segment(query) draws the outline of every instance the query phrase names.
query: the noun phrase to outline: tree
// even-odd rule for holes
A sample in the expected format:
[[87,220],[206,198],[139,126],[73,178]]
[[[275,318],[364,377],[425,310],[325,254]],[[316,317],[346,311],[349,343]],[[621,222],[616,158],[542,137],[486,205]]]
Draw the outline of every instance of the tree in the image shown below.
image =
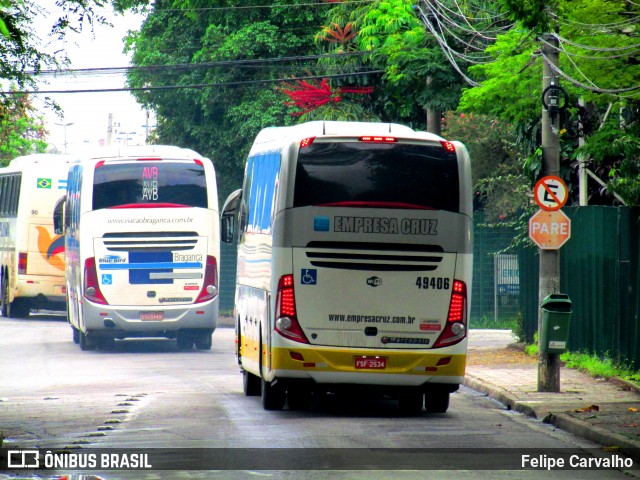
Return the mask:
[[[606,0],[561,0],[554,2],[519,2],[503,0],[503,4],[518,23],[486,50],[493,60],[473,67],[469,70],[482,84],[464,91],[461,100],[460,110],[497,116],[514,125],[519,136],[524,153],[531,157],[526,164],[535,176],[538,157],[537,147],[542,99],[542,65],[541,44],[548,41],[541,33],[553,34],[560,57],[560,66],[555,73],[568,98],[561,128],[561,165],[570,183],[576,184],[575,168],[579,161],[585,161],[607,181],[607,192],[618,194],[627,204],[640,204],[635,180],[638,176],[640,158],[634,140],[638,127],[638,103],[632,95],[640,89],[640,69],[638,41],[639,5],[629,2],[614,2]],[[590,185],[591,203],[611,203],[616,201],[612,196],[603,196],[601,186],[592,181]],[[619,113],[616,121],[607,112]],[[614,127],[605,127],[613,120]],[[584,106],[577,105],[580,98]]]
[[[0,92],[0,164],[4,165],[12,158],[18,155],[44,151],[46,146],[43,122],[33,107],[28,96],[16,93],[27,88],[36,88],[34,76],[45,68],[57,68],[65,64],[67,60],[64,52],[47,53],[37,32],[33,32],[32,25],[36,16],[43,15],[46,10],[33,2],[25,0],[0,0],[0,78],[4,84],[11,86],[9,90]],[[62,39],[69,30],[79,30],[86,24],[92,25],[94,21],[105,22],[104,18],[96,13],[95,7],[101,7],[107,4],[107,0],[56,0],[55,6],[63,11],[61,15],[52,26],[48,35]]]
[[[440,133],[441,112],[457,107],[462,82],[460,78],[453,70],[433,37],[429,35],[418,15],[411,0],[386,0],[381,1],[338,4],[326,14],[328,26],[348,27],[356,33],[352,45],[360,51],[368,54],[360,62],[384,72],[375,87],[371,108],[381,120],[408,123],[414,127]],[[318,38],[326,38],[326,33],[331,27],[325,26]],[[339,57],[332,61],[344,65],[343,59]]]
[[[0,78],[11,82],[19,87],[35,87],[34,75],[38,73],[45,68],[56,68],[65,64],[67,60],[64,51],[49,53],[45,51],[40,36],[41,32],[35,32],[32,27],[35,17],[45,15],[46,9],[32,1],[24,0],[0,0]],[[47,35],[54,38],[63,39],[69,30],[77,31],[82,29],[86,24],[90,26],[95,22],[106,22],[105,18],[97,13],[96,7],[102,7],[109,4],[108,0],[55,0],[55,8],[61,10],[61,16],[55,20]]]
[[27,95],[9,95],[0,99],[0,166],[6,166],[14,157],[34,153],[43,153],[46,149],[47,145],[44,139],[46,134],[43,124],[42,118],[38,116]]
[[[252,141],[260,129],[267,126],[292,124],[296,121],[285,104],[286,98],[274,86],[289,77],[304,75],[309,62],[304,59],[315,51],[313,38],[320,23],[318,10],[322,7],[309,8],[306,0],[294,0],[285,7],[271,6],[262,1],[236,2],[186,0],[182,1],[160,0],[154,3],[140,31],[130,36],[128,46],[133,53],[133,64],[140,67],[129,72],[128,81],[132,87],[148,86],[157,89],[135,92],[136,99],[147,108],[155,110],[158,118],[157,135],[160,141],[190,147],[212,158],[218,174],[221,198],[240,186],[245,159]],[[195,85],[189,89],[173,87]]]

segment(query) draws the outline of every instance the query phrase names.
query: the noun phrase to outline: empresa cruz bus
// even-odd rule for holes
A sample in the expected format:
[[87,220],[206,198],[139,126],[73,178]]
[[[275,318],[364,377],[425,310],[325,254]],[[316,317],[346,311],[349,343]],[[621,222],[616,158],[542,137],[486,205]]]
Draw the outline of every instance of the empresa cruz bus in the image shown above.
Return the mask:
[[370,390],[396,397],[403,411],[445,412],[451,395],[463,381],[466,361],[468,315],[472,273],[472,195],[469,156],[463,144],[395,124],[326,121],[265,129],[257,136],[248,157],[242,189],[230,194],[222,210],[222,241],[238,243],[235,302],[236,354],[243,377],[245,395],[261,395],[264,409],[297,408],[307,405],[313,392],[338,391],[355,387],[360,393]]

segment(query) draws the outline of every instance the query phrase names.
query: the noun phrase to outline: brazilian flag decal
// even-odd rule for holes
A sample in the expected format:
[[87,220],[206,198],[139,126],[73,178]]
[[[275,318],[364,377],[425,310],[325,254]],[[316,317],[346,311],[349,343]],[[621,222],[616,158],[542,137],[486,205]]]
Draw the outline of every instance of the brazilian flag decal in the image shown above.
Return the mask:
[[51,189],[52,185],[52,180],[49,178],[38,178],[37,181],[37,188],[47,189]]

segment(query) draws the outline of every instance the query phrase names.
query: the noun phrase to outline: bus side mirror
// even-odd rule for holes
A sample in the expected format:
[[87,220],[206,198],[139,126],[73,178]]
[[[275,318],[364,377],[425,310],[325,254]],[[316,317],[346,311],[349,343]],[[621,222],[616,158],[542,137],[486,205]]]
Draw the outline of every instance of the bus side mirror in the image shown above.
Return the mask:
[[235,217],[232,215],[226,215],[221,218],[221,238],[222,242],[227,243],[233,243],[234,239],[235,223]]
[[53,217],[54,233],[57,234],[64,234],[64,213],[66,196],[63,196],[56,202],[53,213]]
[[236,226],[235,219],[239,208],[243,190],[239,189],[230,194],[227,198],[222,209],[221,218],[221,241],[225,243],[231,243],[234,241]]

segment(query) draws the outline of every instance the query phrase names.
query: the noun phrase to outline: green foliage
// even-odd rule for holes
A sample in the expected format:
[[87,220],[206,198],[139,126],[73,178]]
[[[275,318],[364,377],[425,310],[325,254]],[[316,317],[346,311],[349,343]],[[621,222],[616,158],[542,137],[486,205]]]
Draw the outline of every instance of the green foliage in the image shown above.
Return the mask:
[[525,346],[525,351],[528,355],[533,356],[537,356],[538,354],[538,331],[534,332],[534,342],[531,344]]
[[575,157],[589,157],[609,178],[608,190],[621,196],[627,205],[640,205],[640,118],[630,118],[631,122],[621,124],[619,119],[611,119],[591,136],[588,143],[576,150]]
[[485,213],[487,222],[501,222],[515,218],[528,202],[527,194],[531,187],[530,183],[521,172],[522,160],[515,146],[515,138],[509,124],[491,116],[471,113],[449,113],[445,114],[442,135],[449,139],[462,141],[468,148],[471,160],[473,181],[476,198],[476,208],[481,208]]
[[47,144],[44,139],[46,132],[44,128],[42,118],[37,116],[28,96],[24,95],[5,95],[0,98],[0,166],[5,166],[14,158],[21,155],[36,153],[42,153],[46,150]]
[[[80,31],[87,25],[91,26],[95,22],[106,23],[104,18],[97,13],[96,7],[103,7],[109,3],[105,0],[68,0],[55,2],[55,12],[61,12],[48,31],[34,32],[33,25],[36,17],[43,16],[49,6],[43,6],[46,2],[37,2],[26,0],[0,0],[0,77],[5,85],[11,85],[11,91],[0,94],[0,165],[4,165],[15,156],[31,153],[44,152],[47,146],[44,138],[46,133],[42,125],[42,119],[38,117],[28,98],[10,92],[36,87],[34,75],[46,68],[54,69],[67,64],[66,52],[46,53],[43,45],[54,39],[62,40],[69,30]],[[55,111],[59,111],[59,107],[48,99],[44,99]]]
[[360,15],[353,21],[358,30],[357,43],[362,50],[371,52],[370,59],[374,65],[384,69],[384,81],[401,97],[406,97],[408,92],[412,92],[413,99],[423,108],[442,111],[456,109],[461,89],[461,81],[445,57],[436,41],[428,35],[424,26],[415,14],[412,0],[387,0],[373,2],[369,8],[361,10]]
[[[103,7],[108,4],[107,0],[69,0],[57,2],[55,6],[56,10],[61,10],[60,16],[55,20],[49,31],[44,33],[49,35],[49,39],[40,38],[33,30],[32,26],[36,17],[44,15],[45,9],[40,3],[26,0],[0,0],[0,78],[11,82],[21,87],[35,87],[33,72],[37,73],[44,68],[55,68],[66,63],[67,59],[63,50],[54,54],[46,53],[41,42],[55,38],[63,39],[69,30],[79,31],[86,25],[95,22],[106,23],[104,18],[97,13],[96,7]],[[37,32],[40,36],[44,37],[43,32]]]
[[557,5],[557,1],[541,0],[500,0],[500,2],[508,13],[510,18],[521,23],[526,28],[541,33],[550,31],[552,18],[549,14]]
[[567,367],[585,371],[596,377],[605,378],[617,377],[634,382],[640,382],[640,371],[633,370],[615,361],[608,356],[600,357],[586,353],[565,352],[560,357]]
[[229,193],[240,186],[245,158],[253,139],[260,129],[269,126],[290,124],[294,121],[284,103],[285,99],[271,85],[259,82],[270,78],[277,79],[305,73],[287,62],[273,62],[269,59],[311,54],[315,50],[313,38],[321,22],[314,10],[295,5],[307,3],[302,0],[290,1],[290,8],[258,8],[265,3],[257,1],[245,2],[243,6],[255,5],[257,8],[215,8],[228,6],[226,2],[160,0],[155,2],[140,31],[129,35],[128,47],[133,53],[133,63],[138,66],[179,65],[183,68],[153,68],[131,71],[127,77],[131,86],[202,85],[192,89],[137,92],[134,96],[146,107],[155,110],[158,117],[157,141],[193,148],[212,159],[217,171],[221,201]]
[[[634,370],[624,365],[624,362],[616,361],[606,355],[602,357],[588,353],[582,352],[565,352],[560,355],[560,359],[566,367],[584,371],[595,377],[606,378],[616,377],[633,382],[640,383],[640,371]],[[531,356],[538,356],[538,335],[536,331],[534,334],[534,343],[525,346],[525,352]]]
[[[523,154],[525,174],[532,182],[541,174],[540,121],[542,110],[542,51],[549,48],[550,33],[557,34],[560,74],[555,81],[568,93],[567,108],[560,120],[561,150],[561,176],[568,181],[578,158],[591,158],[598,175],[608,182],[607,191],[621,196],[627,204],[637,205],[640,201],[640,167],[638,163],[636,118],[621,120],[616,116],[608,131],[600,131],[600,124],[613,102],[613,111],[637,112],[639,103],[627,94],[640,84],[640,65],[635,58],[637,38],[634,20],[640,12],[640,5],[604,0],[558,0],[551,2],[538,0],[523,2],[516,0],[500,0],[504,10],[517,23],[485,50],[493,60],[470,67],[470,72],[482,82],[481,86],[465,89],[462,94],[459,111],[479,113],[495,116],[509,123],[516,133],[515,147]],[[601,195],[599,184],[590,183],[591,203],[611,203],[614,197]],[[578,148],[580,137],[585,140],[586,146]],[[577,106],[579,97],[587,107]],[[618,93],[628,98],[621,103]]]
[[476,329],[510,330],[515,333],[517,329],[517,318],[513,318],[509,319],[502,318],[496,319],[484,316],[480,318],[473,318],[470,320],[469,329]]
[[459,110],[467,112],[473,112],[494,116],[512,124],[529,124],[533,121],[539,121],[541,109],[540,96],[542,92],[542,64],[533,56],[538,46],[529,32],[520,28],[514,28],[505,34],[498,37],[497,41],[485,51],[494,59],[490,62],[473,66],[468,69],[473,75],[481,80],[481,86],[463,89]]

